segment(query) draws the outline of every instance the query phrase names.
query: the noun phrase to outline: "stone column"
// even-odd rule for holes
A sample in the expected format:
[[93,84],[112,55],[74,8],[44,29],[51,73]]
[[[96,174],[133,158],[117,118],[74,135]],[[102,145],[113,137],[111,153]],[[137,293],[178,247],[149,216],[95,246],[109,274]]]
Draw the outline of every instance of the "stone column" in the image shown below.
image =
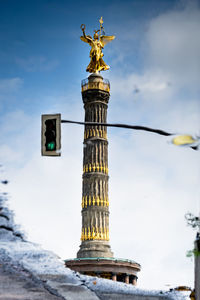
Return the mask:
[[[80,249],[77,254],[77,258],[98,257],[113,257],[109,243],[109,211],[108,188],[108,152],[107,127],[103,126],[90,126],[86,125],[84,134],[83,167],[82,196],[82,225],[81,244]],[[109,83],[104,81],[102,76],[98,74],[91,74],[88,78],[88,80],[82,83],[82,96],[85,112],[85,122],[94,122],[107,123],[107,105],[110,97],[109,88]]]
[[112,279],[113,281],[117,281],[117,275],[116,274],[112,274]]
[[128,284],[129,284],[129,275],[125,275],[125,283]]
[[131,282],[135,287],[137,284],[137,276],[131,276]]

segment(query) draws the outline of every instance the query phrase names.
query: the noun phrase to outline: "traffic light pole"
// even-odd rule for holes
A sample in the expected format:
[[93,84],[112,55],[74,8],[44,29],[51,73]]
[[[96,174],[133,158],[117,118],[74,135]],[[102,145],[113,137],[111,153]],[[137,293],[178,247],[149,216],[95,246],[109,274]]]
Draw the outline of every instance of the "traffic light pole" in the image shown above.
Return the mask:
[[81,125],[98,126],[113,127],[124,128],[136,130],[141,130],[150,132],[160,134],[158,135],[169,136],[174,135],[174,133],[169,133],[159,129],[155,129],[143,126],[134,125],[122,124],[103,123],[95,122],[83,122],[67,120],[61,120],[61,123],[69,123]]
[[[113,127],[130,129],[135,130],[140,130],[155,133],[164,136],[174,136],[178,134],[176,133],[171,133],[164,131],[160,129],[156,129],[144,126],[134,125],[123,124],[113,123],[115,124],[109,123],[89,122],[83,122],[68,120],[61,120],[61,123],[69,123],[81,125],[98,126]],[[200,137],[193,138],[193,136],[189,135],[180,135],[175,138],[172,141],[173,144],[179,146],[187,146],[194,150],[199,150],[199,145]]]
[[[42,115],[41,121],[42,119],[41,142],[41,152],[43,156],[61,156],[60,148],[61,150],[61,123],[68,123],[82,125],[94,126],[113,127],[129,129],[136,130],[145,131],[155,133],[164,136],[174,136],[177,134],[167,132],[160,129],[156,129],[144,126],[113,123],[91,122],[84,122],[68,120],[61,120],[61,114],[52,114],[48,115]],[[180,135],[173,138],[172,143],[175,145],[183,146],[187,146],[195,150],[199,150],[200,137],[193,138],[191,135]]]

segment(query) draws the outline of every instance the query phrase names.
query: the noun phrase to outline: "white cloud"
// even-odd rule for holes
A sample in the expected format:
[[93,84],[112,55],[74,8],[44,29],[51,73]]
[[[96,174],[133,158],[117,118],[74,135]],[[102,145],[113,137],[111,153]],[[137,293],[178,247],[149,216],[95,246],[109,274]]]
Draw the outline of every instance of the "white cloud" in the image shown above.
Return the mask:
[[58,66],[59,62],[58,60],[48,60],[46,57],[42,56],[33,56],[25,58],[20,57],[16,58],[16,63],[26,71],[28,72],[45,71],[51,71],[55,69]]
[[22,78],[16,77],[12,78],[6,78],[0,79],[0,110],[1,112],[9,100],[10,103],[23,85],[24,82]]
[[15,92],[21,87],[23,83],[23,79],[19,78],[20,77],[16,77],[14,78],[0,79],[0,97],[1,95],[2,94],[7,93],[11,93]]
[[121,120],[124,122],[152,126],[174,132],[199,134],[200,108],[199,98],[200,58],[200,39],[199,35],[200,27],[200,11],[197,5],[190,5],[190,0],[180,10],[180,7],[166,13],[160,15],[152,20],[147,27],[147,31],[144,37],[143,46],[145,48],[144,61],[144,67],[142,72],[138,73],[134,71],[125,72],[122,65],[122,70],[111,74],[111,96],[109,117],[115,121]]
[[16,132],[14,133],[19,132],[21,133],[22,129],[24,131],[25,129],[31,125],[32,116],[25,114],[23,110],[16,110],[14,111],[8,112],[7,114],[3,115],[1,121],[3,126],[2,127],[1,134],[6,134]]
[[[127,72],[127,61],[129,61],[130,49],[135,49],[135,44],[138,41],[133,41],[127,36],[123,43],[118,45],[119,50],[112,54],[116,61],[120,60],[122,64],[118,64],[118,69],[114,68],[110,75],[111,81],[111,91],[116,99],[123,99],[123,102],[127,100],[136,100],[152,102],[157,101],[177,102],[172,100],[176,98],[188,99],[190,102],[192,97],[198,97],[199,93],[200,79],[200,10],[196,1],[188,1],[183,5],[173,10],[164,13],[152,19],[146,26],[146,33],[140,38],[144,41],[139,44],[141,48],[140,53],[143,63],[143,70],[138,73],[136,67],[138,58],[133,50],[132,64],[134,69]],[[123,49],[124,44],[129,44],[129,52]],[[135,37],[135,27],[128,31]]]
[[[193,247],[193,240],[195,235],[190,228],[187,228],[184,218],[184,214],[188,211],[193,211],[196,215],[199,201],[199,154],[192,150],[176,148],[166,144],[165,140],[148,134],[130,133],[124,136],[110,134],[109,164],[110,174],[111,232],[111,244],[116,256],[122,256],[133,259],[140,263],[143,269],[139,277],[139,284],[148,288],[156,288],[155,279],[159,281],[162,286],[173,282],[174,285],[183,284],[192,285],[192,277],[187,274],[193,274],[193,265],[186,256],[186,251]],[[177,264],[182,266],[181,275],[177,269]],[[154,276],[149,276],[149,274],[154,274]]]
[[135,98],[141,97],[145,100],[150,100],[151,98],[154,102],[156,100],[161,101],[167,98],[171,94],[172,88],[168,76],[167,76],[161,72],[149,70],[148,69],[145,73],[140,75],[135,73],[130,73],[125,76],[120,76],[120,73],[117,77],[115,76],[111,76],[111,89],[115,97],[117,96],[121,98],[123,97],[124,101],[130,100],[130,98],[134,99]]
[[16,149],[15,148],[11,148],[11,147],[5,144],[0,146],[0,161],[5,163],[5,164],[9,163],[13,163],[18,160],[21,159],[22,159],[22,157],[21,153],[16,153]]
[[194,5],[190,5],[190,1],[188,1],[183,9],[179,9],[160,15],[151,21],[146,35],[147,41],[147,45],[146,45],[148,53],[147,60],[152,67],[160,69],[170,76],[170,80],[174,84],[179,84],[193,87],[200,83],[199,79],[200,77],[200,38],[199,34],[200,30],[200,11],[198,4]]

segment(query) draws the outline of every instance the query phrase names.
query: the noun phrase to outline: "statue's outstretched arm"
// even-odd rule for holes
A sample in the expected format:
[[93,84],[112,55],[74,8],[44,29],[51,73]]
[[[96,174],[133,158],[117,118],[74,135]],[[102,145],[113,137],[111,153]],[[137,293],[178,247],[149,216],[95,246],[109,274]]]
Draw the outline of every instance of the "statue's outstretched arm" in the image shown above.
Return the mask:
[[83,35],[86,39],[85,31],[85,27],[86,28],[85,24],[82,24],[81,27],[82,33],[83,31]]
[[81,27],[82,33],[83,31],[83,36],[80,37],[81,40],[85,42],[90,44],[92,41],[93,41],[91,36],[85,34],[85,24],[82,24]]

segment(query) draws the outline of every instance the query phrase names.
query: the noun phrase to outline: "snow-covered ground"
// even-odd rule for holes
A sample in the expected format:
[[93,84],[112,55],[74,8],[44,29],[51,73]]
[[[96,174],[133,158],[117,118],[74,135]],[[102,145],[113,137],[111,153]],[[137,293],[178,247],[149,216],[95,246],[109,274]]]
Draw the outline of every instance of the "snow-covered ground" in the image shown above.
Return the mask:
[[[24,271],[29,273],[32,277],[37,279],[37,282],[60,299],[85,299],[89,300],[106,299],[131,299],[135,300],[158,299],[187,299],[180,292],[170,291],[151,291],[138,289],[132,285],[129,285],[122,283],[104,279],[81,275],[65,267],[63,261],[55,254],[49,251],[42,249],[39,245],[29,242],[25,239],[24,235],[15,224],[13,214],[6,205],[6,197],[0,194],[0,265],[6,265],[6,270],[10,272],[11,275],[13,271],[20,274]],[[3,287],[0,284],[0,295],[3,295],[4,291]],[[44,299],[52,299],[48,297]]]

